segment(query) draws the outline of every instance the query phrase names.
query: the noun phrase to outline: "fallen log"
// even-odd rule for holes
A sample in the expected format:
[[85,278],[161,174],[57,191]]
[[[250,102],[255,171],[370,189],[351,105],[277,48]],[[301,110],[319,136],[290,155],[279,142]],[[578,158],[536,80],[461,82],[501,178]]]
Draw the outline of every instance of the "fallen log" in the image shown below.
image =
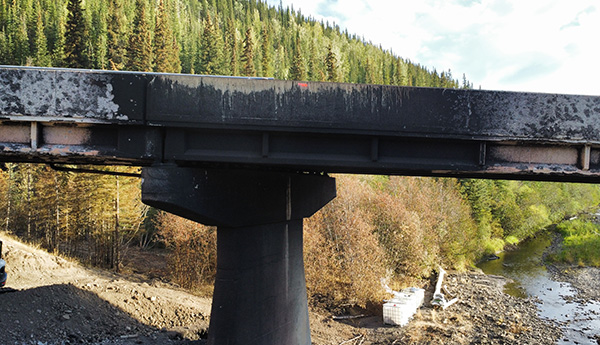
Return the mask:
[[442,310],[446,310],[445,309],[458,301],[458,298],[455,298],[447,302],[445,295],[441,291],[442,289],[443,279],[446,272],[441,266],[439,268],[438,280],[436,284],[436,288],[431,303],[434,308],[442,308]]

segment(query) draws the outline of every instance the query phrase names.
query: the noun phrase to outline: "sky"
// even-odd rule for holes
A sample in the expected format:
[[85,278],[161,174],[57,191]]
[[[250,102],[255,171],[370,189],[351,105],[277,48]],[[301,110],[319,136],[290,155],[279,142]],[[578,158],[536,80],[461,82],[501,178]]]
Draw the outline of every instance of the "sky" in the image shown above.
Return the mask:
[[[518,91],[594,95],[600,94],[600,1],[596,0],[282,0],[283,7],[290,6],[315,19],[335,23],[344,29],[386,49],[390,49],[399,56],[440,72],[451,70],[454,78],[462,80],[463,72],[476,89]],[[269,5],[279,6],[280,0],[266,0]]]

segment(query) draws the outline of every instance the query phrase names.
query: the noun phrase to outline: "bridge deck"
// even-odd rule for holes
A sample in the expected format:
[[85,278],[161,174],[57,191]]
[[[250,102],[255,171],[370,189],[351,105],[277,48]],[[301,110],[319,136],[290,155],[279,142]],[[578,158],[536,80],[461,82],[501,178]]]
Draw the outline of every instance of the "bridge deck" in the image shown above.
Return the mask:
[[164,162],[185,166],[220,167],[237,167],[293,171],[456,176],[598,182],[600,175],[600,97],[586,96],[328,83],[283,81],[267,79],[13,67],[0,67],[0,160],[13,161],[151,165]]

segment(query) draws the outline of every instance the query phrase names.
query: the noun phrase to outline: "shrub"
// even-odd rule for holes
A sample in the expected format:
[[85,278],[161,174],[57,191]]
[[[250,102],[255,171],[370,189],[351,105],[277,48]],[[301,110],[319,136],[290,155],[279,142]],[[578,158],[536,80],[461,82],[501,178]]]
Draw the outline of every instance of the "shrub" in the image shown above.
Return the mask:
[[158,229],[158,235],[165,244],[167,248],[171,250],[170,254],[168,258],[168,263],[173,281],[184,287],[194,289],[204,288],[207,285],[213,283],[216,272],[216,228],[205,226],[200,224],[163,211],[160,211],[156,219],[156,225]]
[[487,240],[484,244],[484,254],[489,255],[497,253],[503,250],[504,248],[504,242],[502,239],[498,238],[494,238]]
[[519,239],[517,237],[510,235],[505,238],[505,242],[511,245],[515,245],[519,243]]
[[470,264],[481,251],[475,225],[470,216],[471,210],[459,193],[456,180],[406,177],[353,176],[337,175],[338,197],[314,216],[305,222],[305,257],[308,290],[311,294],[329,296],[335,301],[349,301],[365,306],[371,303],[378,303],[385,296],[380,284],[380,278],[390,278],[392,287],[398,289],[417,283],[420,278],[426,277],[441,264],[445,267],[462,268]]
[[581,219],[575,219],[568,221],[564,221],[557,226],[557,230],[564,236],[562,252],[552,256],[552,260],[565,262],[571,264],[576,264],[580,266],[600,266],[600,230],[598,225],[592,222]]
[[416,277],[427,277],[440,263],[447,267],[461,268],[474,259],[478,252],[477,228],[471,217],[471,210],[460,194],[456,179],[441,179],[410,177],[391,177],[385,193],[380,193],[372,200],[369,208],[372,213],[380,243],[387,255],[388,267],[398,275],[404,275]]
[[384,296],[380,281],[386,274],[383,252],[379,246],[369,216],[362,207],[364,201],[375,196],[375,192],[366,184],[353,177],[345,176],[338,176],[338,195],[336,199],[312,217],[305,221],[305,239],[304,241],[307,285],[310,295],[324,295],[330,298],[334,302],[349,302],[366,307],[372,304],[378,304]]

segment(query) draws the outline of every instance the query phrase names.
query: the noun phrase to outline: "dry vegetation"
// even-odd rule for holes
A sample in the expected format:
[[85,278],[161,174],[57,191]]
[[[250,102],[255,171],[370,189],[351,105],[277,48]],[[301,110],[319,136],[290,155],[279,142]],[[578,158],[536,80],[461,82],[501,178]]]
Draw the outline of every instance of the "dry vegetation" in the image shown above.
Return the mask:
[[[327,306],[349,304],[367,308],[378,305],[383,298],[380,280],[385,278],[393,289],[398,290],[409,285],[418,285],[440,265],[448,269],[465,269],[484,255],[502,249],[505,243],[513,244],[532,235],[549,224],[558,222],[566,216],[597,205],[600,200],[600,188],[592,185],[561,184],[509,181],[465,180],[433,178],[337,175],[338,197],[305,222],[305,255],[307,288],[314,301]],[[138,179],[109,176],[56,172],[43,165],[7,164],[0,173],[0,223],[8,231],[52,251],[77,258],[85,263],[119,270],[127,257],[127,249],[135,246],[144,249],[152,245],[166,248],[170,280],[201,293],[209,293],[216,273],[216,230],[166,213],[148,209],[141,202]]]
[[317,295],[325,295],[334,303],[351,303],[366,307],[380,302],[384,296],[380,281],[383,277],[398,289],[416,283],[420,278],[427,277],[437,265],[442,264],[447,267],[461,268],[475,257],[467,246],[473,241],[475,225],[470,218],[470,210],[458,192],[454,180],[439,181],[426,178],[375,177],[371,176],[338,176],[338,197],[305,223],[305,255],[308,292]]
[[161,240],[171,251],[168,260],[171,276],[173,281],[182,286],[194,290],[201,289],[206,285],[211,285],[216,273],[216,256],[217,252],[216,243],[216,228],[205,226],[169,213],[161,211],[156,218],[156,225],[159,230],[158,234]]

